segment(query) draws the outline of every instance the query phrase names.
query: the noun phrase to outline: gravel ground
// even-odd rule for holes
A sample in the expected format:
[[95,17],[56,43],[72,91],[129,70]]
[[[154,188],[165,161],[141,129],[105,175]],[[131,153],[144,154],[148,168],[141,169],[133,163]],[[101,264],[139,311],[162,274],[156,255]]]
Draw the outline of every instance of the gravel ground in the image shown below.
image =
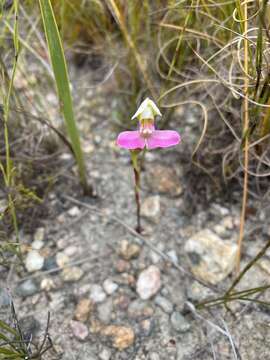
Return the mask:
[[[190,194],[192,190],[185,175],[189,166],[188,161],[182,162],[184,152],[190,153],[193,139],[189,136],[190,125],[181,127],[183,142],[175,148],[147,153],[142,174],[142,189],[143,239],[132,234],[136,218],[133,187],[133,176],[128,153],[115,147],[116,132],[112,129],[109,110],[102,112],[103,120],[97,117],[83,118],[80,124],[83,134],[83,144],[87,157],[87,165],[89,176],[98,195],[97,199],[83,197],[71,173],[67,172],[62,176],[61,181],[50,194],[46,204],[50,210],[50,217],[38,219],[40,226],[32,235],[22,233],[26,269],[20,272],[10,271],[7,284],[10,288],[21,325],[26,335],[33,337],[33,342],[41,342],[46,325],[48,310],[51,314],[50,333],[54,347],[43,355],[44,359],[86,360],[133,359],[167,360],[210,359],[270,359],[270,323],[269,310],[264,306],[252,303],[236,302],[230,304],[231,312],[219,307],[201,311],[194,310],[192,305],[217,294],[194,279],[194,275],[204,282],[209,283],[220,293],[231,284],[236,251],[235,246],[239,224],[239,190],[231,195],[232,201],[226,202],[221,195],[203,194],[209,201],[197,201],[191,205]],[[270,232],[262,229],[268,214],[266,209],[260,213],[260,220],[251,214],[247,221],[247,235],[245,240],[243,264],[250,260],[262,246]],[[243,289],[269,282],[270,263],[266,253],[265,258],[249,272],[239,285]],[[1,314],[6,318],[8,311],[8,296],[4,286],[0,293]],[[70,165],[72,161],[69,154],[62,154],[63,161]],[[7,274],[3,269],[0,275],[6,284]],[[208,183],[207,177],[200,176],[197,181]],[[179,267],[187,269],[193,276],[184,273]],[[182,114],[183,119],[195,114]],[[267,300],[267,292],[259,298]],[[77,93],[78,100],[83,93]]]

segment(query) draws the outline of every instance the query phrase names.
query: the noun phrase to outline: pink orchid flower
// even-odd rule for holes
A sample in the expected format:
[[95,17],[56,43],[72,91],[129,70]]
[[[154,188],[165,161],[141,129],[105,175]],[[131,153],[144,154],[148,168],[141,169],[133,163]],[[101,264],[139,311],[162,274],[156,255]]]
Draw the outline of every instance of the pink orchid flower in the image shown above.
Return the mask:
[[164,148],[177,145],[181,139],[179,133],[175,131],[171,130],[156,130],[154,124],[154,119],[155,115],[162,116],[158,108],[154,102],[148,98],[142,102],[137,111],[131,119],[138,118],[139,122],[139,129],[135,131],[127,131],[121,132],[118,136],[117,141],[117,145],[120,147],[132,150],[137,149],[142,149],[144,148],[149,149],[160,148]]

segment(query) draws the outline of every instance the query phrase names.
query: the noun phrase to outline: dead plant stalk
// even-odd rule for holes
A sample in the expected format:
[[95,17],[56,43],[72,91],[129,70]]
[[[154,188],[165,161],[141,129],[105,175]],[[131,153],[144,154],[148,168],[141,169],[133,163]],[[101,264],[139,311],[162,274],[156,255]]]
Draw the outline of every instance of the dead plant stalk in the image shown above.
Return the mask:
[[242,206],[240,218],[240,225],[238,241],[238,248],[236,268],[238,274],[240,270],[240,265],[242,245],[244,234],[245,221],[247,201],[248,189],[248,172],[249,156],[248,151],[249,145],[249,141],[247,133],[249,126],[249,113],[248,90],[249,84],[248,69],[249,65],[248,50],[249,52],[247,35],[248,31],[248,3],[246,0],[243,4],[243,15],[244,19],[243,24],[243,29],[245,37],[244,40],[244,69],[245,73],[244,88],[244,92],[245,96],[243,102],[243,127],[244,149],[244,180],[243,189]]

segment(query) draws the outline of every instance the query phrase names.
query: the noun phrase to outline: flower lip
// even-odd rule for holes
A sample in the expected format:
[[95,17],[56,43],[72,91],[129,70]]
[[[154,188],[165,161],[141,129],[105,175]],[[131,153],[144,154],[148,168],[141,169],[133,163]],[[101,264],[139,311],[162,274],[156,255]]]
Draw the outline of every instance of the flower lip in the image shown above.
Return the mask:
[[148,138],[152,135],[155,130],[154,121],[153,119],[142,119],[141,121],[140,119],[140,124],[139,129],[140,135],[144,138]]
[[140,119],[138,120],[149,119],[155,119],[153,118],[157,115],[162,116],[162,115],[159,109],[152,99],[146,98],[141,104],[134,115],[132,116],[132,120],[136,118]]

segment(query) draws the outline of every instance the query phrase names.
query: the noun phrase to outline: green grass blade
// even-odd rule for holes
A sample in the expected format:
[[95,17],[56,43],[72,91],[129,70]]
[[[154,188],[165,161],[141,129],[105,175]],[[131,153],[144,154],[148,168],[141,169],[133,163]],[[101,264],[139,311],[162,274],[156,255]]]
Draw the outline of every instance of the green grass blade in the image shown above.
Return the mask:
[[56,83],[58,94],[68,133],[71,140],[73,150],[75,155],[79,170],[80,179],[85,191],[89,190],[87,184],[85,165],[82,150],[81,148],[79,135],[75,120],[72,99],[70,89],[70,85],[64,53],[59,32],[50,0],[39,0],[40,9],[47,42],[52,66]]

